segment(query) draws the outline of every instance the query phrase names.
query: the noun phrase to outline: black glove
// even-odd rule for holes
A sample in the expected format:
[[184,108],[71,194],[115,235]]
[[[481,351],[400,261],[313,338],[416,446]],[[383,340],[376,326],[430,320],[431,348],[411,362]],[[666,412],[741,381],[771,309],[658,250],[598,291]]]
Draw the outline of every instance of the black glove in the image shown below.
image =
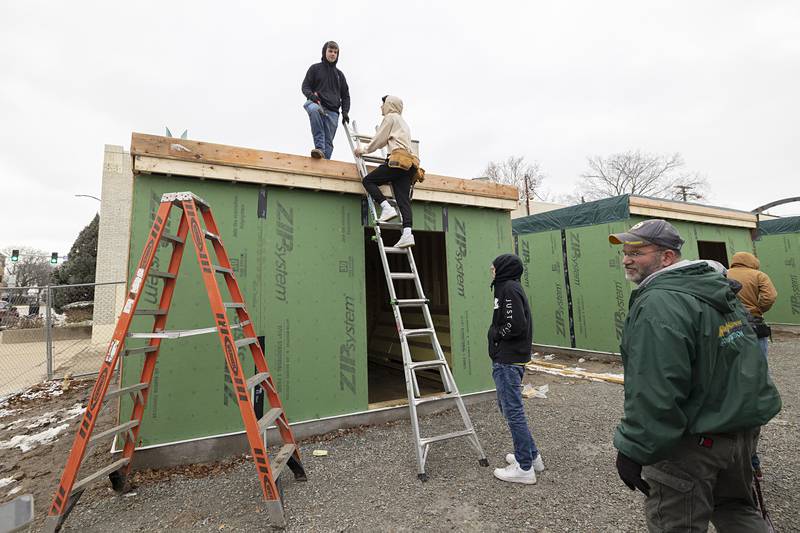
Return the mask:
[[616,463],[618,473],[622,481],[632,490],[638,489],[647,496],[649,496],[650,486],[641,476],[642,466],[625,455],[621,452],[618,452]]
[[349,124],[349,116],[347,112],[342,112],[342,123],[345,124]]

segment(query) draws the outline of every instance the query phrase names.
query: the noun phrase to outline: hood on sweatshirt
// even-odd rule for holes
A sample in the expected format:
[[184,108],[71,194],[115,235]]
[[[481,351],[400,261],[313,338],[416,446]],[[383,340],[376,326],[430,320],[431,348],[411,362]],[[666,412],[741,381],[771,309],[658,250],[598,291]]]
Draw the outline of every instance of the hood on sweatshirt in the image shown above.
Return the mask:
[[492,263],[495,268],[495,277],[491,284],[492,289],[498,283],[510,280],[520,280],[524,270],[523,264],[519,257],[513,254],[502,254],[495,259]]
[[752,269],[759,270],[760,266],[760,261],[752,254],[748,252],[738,252],[733,255],[731,264],[731,268],[740,267],[748,268]]
[[403,108],[403,102],[398,96],[388,95],[383,98],[383,103],[381,107],[381,111],[383,116],[385,116],[390,113],[402,114]]
[[722,313],[729,313],[734,311],[736,307],[736,298],[726,278],[722,276],[704,261],[687,261],[682,265],[676,264],[676,268],[662,270],[658,276],[654,276],[646,285],[640,285],[639,293],[657,288],[688,294],[707,303]]
[[[338,44],[334,41],[328,41],[324,43],[322,50],[322,55],[321,60],[323,64],[333,65],[335,66],[338,62],[340,55],[340,50]],[[328,47],[332,47],[339,51],[336,60],[332,62],[328,61],[326,55],[326,51]]]

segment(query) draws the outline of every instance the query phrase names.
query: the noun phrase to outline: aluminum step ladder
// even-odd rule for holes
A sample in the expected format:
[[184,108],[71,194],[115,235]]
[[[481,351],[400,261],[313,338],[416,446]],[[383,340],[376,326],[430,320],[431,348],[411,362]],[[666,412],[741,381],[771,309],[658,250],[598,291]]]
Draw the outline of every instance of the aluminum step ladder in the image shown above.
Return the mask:
[[[381,234],[381,228],[400,228],[403,224],[398,222],[379,223],[375,203],[367,193],[369,210],[375,223],[373,240],[377,242],[401,346],[409,409],[418,468],[418,479],[426,482],[428,478],[425,467],[430,445],[436,442],[457,438],[465,437],[478,453],[480,466],[489,465],[438,339],[428,304],[429,300],[425,296],[411,247],[401,248],[385,246]],[[430,402],[449,399],[455,401],[465,429],[435,436],[421,437],[417,409],[419,405]],[[343,124],[354,155],[358,172],[362,179],[368,174],[366,162],[382,164],[386,158],[366,155],[355,156],[355,148],[371,141],[371,137],[359,134],[354,121],[352,128],[347,124]],[[433,395],[421,396],[417,373],[421,371],[438,371],[444,391]],[[413,361],[408,339],[418,337],[429,338],[435,355],[435,360]],[[409,329],[404,326],[401,308],[415,308],[421,310],[425,324],[425,328]],[[391,272],[386,254],[405,255],[410,266],[410,272]],[[394,283],[413,281],[417,297],[412,299],[398,299]]]
[[[296,442],[271,375],[214,217],[208,203],[190,192],[164,194],[133,277],[129,284],[127,297],[86,408],[44,526],[44,531],[57,531],[88,485],[108,475],[115,492],[122,493],[129,490],[128,477],[162,340],[217,333],[235,391],[271,525],[278,528],[286,526],[279,475],[288,467],[298,480],[305,481],[306,477]],[[209,300],[214,326],[204,328],[170,331],[165,328],[187,239],[193,244]],[[120,457],[108,465],[76,482],[86,452],[101,440],[121,437],[124,444]],[[130,420],[109,429],[93,434],[95,424],[104,401],[130,394],[133,404]],[[108,390],[120,357],[135,357],[144,355],[144,362],[139,382],[133,385]],[[138,309],[144,283],[149,276],[164,280],[158,307],[153,309]],[[172,244],[172,252],[166,272],[151,269],[160,243]],[[266,429],[275,424],[283,444],[272,459],[267,454]],[[257,387],[261,387],[269,404],[269,409],[261,418],[257,418],[250,400]],[[129,333],[133,316],[148,315],[155,319],[151,332]],[[252,377],[246,379],[238,352],[242,348],[249,348],[256,370]],[[165,232],[172,207],[182,210],[176,235]],[[231,300],[224,302],[217,277],[222,274]],[[126,347],[128,339],[145,339],[147,344],[140,347]],[[235,339],[232,333],[239,329],[243,338]],[[235,320],[228,319],[229,310],[235,310]]]

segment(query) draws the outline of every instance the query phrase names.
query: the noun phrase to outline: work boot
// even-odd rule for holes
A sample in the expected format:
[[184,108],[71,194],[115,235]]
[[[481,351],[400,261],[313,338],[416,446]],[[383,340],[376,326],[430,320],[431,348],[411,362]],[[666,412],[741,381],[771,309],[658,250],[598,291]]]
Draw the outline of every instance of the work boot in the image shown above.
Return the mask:
[[404,234],[395,245],[396,248],[405,248],[414,246],[415,242],[413,234]]
[[378,223],[384,223],[389,221],[398,216],[396,209],[390,205],[388,207],[382,208],[381,213],[378,219]]
[[311,157],[316,159],[320,159],[324,158],[324,152],[317,148],[315,148],[311,150]]
[[510,464],[504,468],[498,468],[494,469],[493,473],[495,477],[501,480],[514,483],[531,484],[536,484],[536,475],[533,467],[526,471],[521,469],[518,464],[514,463],[515,464]]
[[[536,472],[541,472],[545,470],[545,467],[540,453],[534,460],[532,464],[533,468]],[[515,457],[515,453],[510,453],[506,455],[506,460],[508,464],[518,464]]]

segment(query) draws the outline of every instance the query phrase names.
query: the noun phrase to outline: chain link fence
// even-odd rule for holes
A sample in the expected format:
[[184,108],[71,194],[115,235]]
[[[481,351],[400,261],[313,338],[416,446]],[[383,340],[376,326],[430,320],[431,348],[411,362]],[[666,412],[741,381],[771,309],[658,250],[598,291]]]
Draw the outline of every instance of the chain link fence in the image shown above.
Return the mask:
[[124,299],[125,282],[43,286],[39,287],[0,287],[0,398],[23,390],[44,380],[64,377],[68,374],[74,376],[89,375],[98,371],[105,351],[113,333],[118,312],[116,304]]

